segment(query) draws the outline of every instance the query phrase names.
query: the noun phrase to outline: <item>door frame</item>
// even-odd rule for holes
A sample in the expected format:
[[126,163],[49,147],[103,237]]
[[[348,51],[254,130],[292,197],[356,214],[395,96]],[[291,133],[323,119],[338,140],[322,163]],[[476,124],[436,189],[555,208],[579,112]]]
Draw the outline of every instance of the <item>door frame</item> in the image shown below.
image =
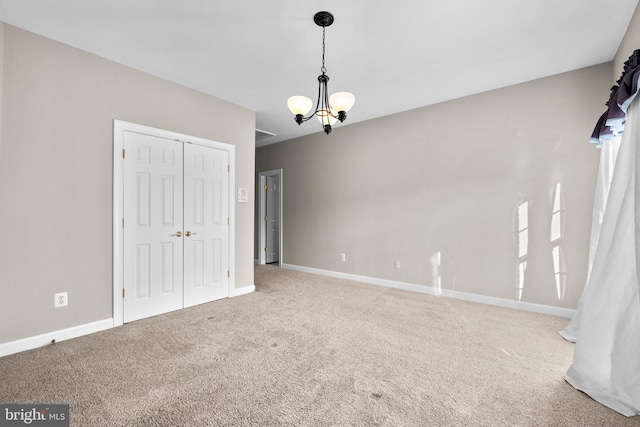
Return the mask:
[[280,265],[283,261],[283,200],[284,196],[283,191],[283,168],[258,172],[257,182],[258,181],[257,192],[259,196],[258,235],[258,264],[262,265],[266,263],[266,257],[263,249],[266,244],[266,228],[264,218],[266,215],[266,196],[263,190],[266,183],[266,177],[277,177],[280,190],[280,200],[278,226],[279,226],[279,245],[278,258]]
[[113,290],[113,311],[112,309],[114,327],[123,325],[124,311],[123,293],[124,287],[124,247],[124,232],[123,228],[124,216],[124,161],[123,156],[125,131],[144,134],[152,136],[205,146],[227,151],[229,155],[229,189],[228,193],[229,213],[229,267],[230,275],[228,285],[228,295],[232,295],[235,285],[235,174],[235,146],[229,144],[161,129],[114,119],[113,124],[113,240],[112,264]]

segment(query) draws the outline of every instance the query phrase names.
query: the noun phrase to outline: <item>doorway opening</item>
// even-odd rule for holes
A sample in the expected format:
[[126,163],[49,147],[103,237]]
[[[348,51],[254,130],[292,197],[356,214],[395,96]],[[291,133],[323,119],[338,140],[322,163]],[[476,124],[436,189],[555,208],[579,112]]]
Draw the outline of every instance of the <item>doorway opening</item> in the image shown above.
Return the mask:
[[283,251],[282,238],[283,234],[282,219],[283,193],[283,169],[274,169],[276,170],[263,171],[258,173],[259,212],[258,219],[258,264],[269,264],[280,266],[283,260]]

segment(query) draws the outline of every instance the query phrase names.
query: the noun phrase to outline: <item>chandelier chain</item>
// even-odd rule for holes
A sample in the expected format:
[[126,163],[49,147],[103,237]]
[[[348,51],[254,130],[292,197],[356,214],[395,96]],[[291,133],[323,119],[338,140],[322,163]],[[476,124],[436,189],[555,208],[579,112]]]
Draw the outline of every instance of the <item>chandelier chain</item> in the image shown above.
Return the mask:
[[322,30],[323,28],[322,45],[322,64],[321,71],[324,75],[326,73],[325,62],[325,28],[323,25]]

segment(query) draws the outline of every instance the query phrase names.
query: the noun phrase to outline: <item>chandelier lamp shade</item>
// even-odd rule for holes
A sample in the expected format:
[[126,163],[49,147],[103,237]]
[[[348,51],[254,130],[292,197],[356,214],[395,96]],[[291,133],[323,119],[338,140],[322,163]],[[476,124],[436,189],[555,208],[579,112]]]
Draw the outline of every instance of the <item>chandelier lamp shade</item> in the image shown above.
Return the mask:
[[355,102],[355,96],[348,92],[338,92],[334,93],[329,96],[327,88],[329,77],[326,73],[325,62],[325,29],[334,22],[334,17],[330,12],[322,11],[314,14],[314,21],[317,25],[322,27],[322,61],[321,74],[318,78],[319,87],[316,107],[312,114],[305,116],[313,107],[312,100],[304,96],[293,96],[289,98],[287,103],[288,107],[295,116],[294,119],[299,125],[315,116],[318,118],[326,134],[330,133],[334,124],[338,121],[343,122],[347,116],[347,112],[351,109]]

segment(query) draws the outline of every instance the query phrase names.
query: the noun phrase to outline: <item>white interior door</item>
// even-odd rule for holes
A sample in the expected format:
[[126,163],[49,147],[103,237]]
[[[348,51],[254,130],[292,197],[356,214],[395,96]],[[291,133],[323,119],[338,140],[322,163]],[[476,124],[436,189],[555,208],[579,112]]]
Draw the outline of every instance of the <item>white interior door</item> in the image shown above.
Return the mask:
[[124,169],[123,298],[123,321],[128,322],[211,301],[229,296],[230,241],[229,166],[229,151],[135,132],[124,131]]
[[279,262],[279,222],[280,224],[279,216],[280,214],[279,209],[280,203],[279,180],[277,177],[271,176],[267,176],[266,179],[267,184],[266,187],[266,234],[266,263],[272,263]]
[[124,290],[124,322],[131,321],[182,308],[183,304],[183,240],[181,236],[183,227],[183,152],[182,143],[167,139],[125,131],[124,146],[129,155],[124,158],[124,179],[128,186],[124,195],[124,246],[123,250]]
[[184,307],[228,297],[229,231],[228,181],[230,176],[227,167],[229,163],[229,153],[223,150],[186,143],[184,147],[184,293]]
[[[225,296],[239,295],[235,290],[235,209],[232,190],[235,186],[235,146],[211,140],[114,119],[113,134],[113,310],[114,327],[126,322],[159,314]],[[204,195],[196,202],[185,195],[185,189],[193,194],[200,184],[193,184],[196,174],[191,167],[196,160],[185,160],[184,153],[191,157],[197,146],[210,149],[214,160],[207,155],[202,158],[205,171],[201,175]],[[198,296],[191,292],[193,286],[186,267],[196,275],[212,279],[200,281],[205,289],[210,285],[210,290]],[[202,237],[202,255],[197,263],[187,254],[199,245],[189,245],[194,237]],[[198,230],[197,218],[189,206],[198,207],[201,202],[203,207],[204,229]],[[219,253],[214,250],[218,245],[222,246]],[[206,218],[213,218],[209,226]],[[191,179],[185,183],[185,175]],[[207,239],[211,244],[207,250]]]

